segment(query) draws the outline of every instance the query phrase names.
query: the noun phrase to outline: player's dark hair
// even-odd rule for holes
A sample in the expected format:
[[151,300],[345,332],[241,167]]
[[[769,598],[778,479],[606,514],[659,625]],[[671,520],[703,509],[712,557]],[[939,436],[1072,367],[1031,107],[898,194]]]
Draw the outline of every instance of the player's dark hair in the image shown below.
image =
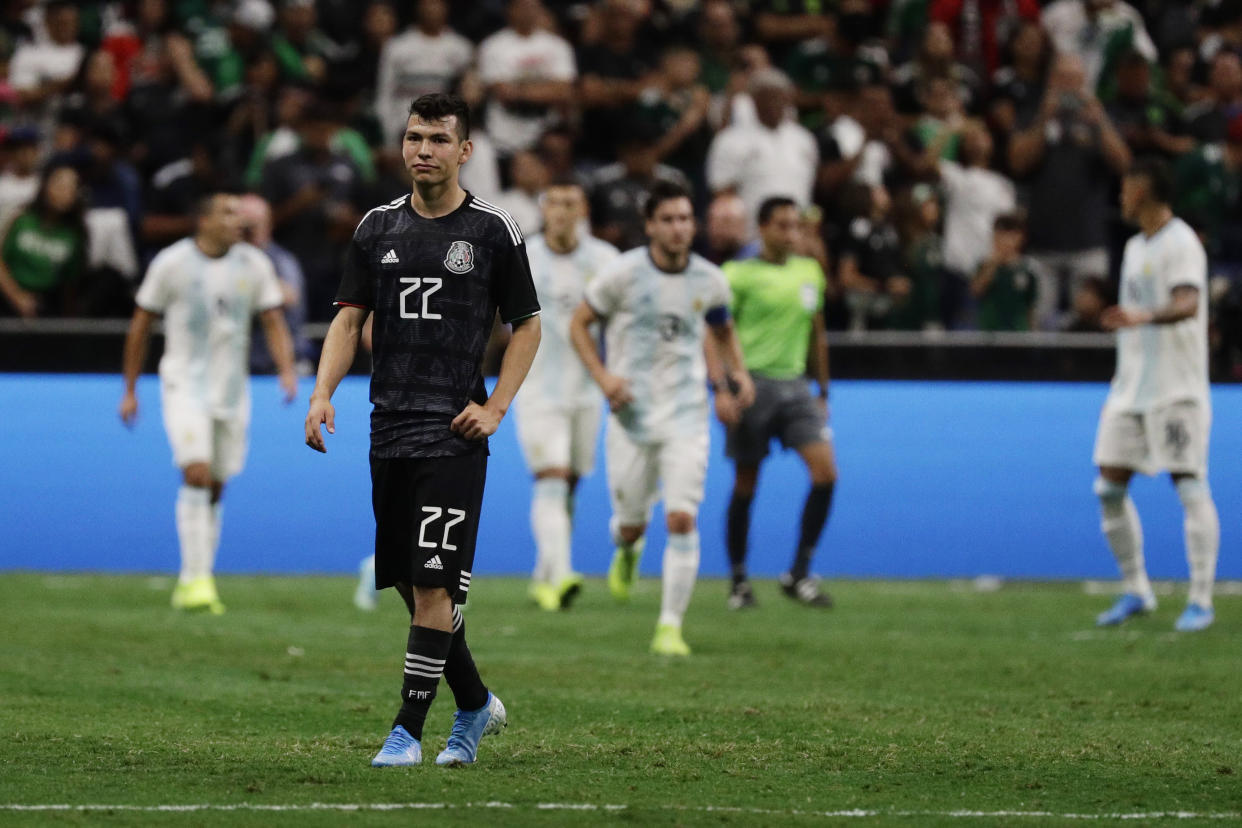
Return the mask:
[[651,219],[660,205],[665,202],[682,198],[691,199],[690,194],[685,188],[674,182],[663,180],[659,180],[652,186],[647,195],[643,210],[645,218]]
[[457,132],[460,140],[464,141],[469,138],[471,124],[469,107],[463,98],[455,94],[431,93],[416,98],[410,105],[409,115],[416,116],[421,120],[431,122],[442,120],[452,116],[456,116]]
[[218,197],[229,195],[240,195],[240,192],[235,189],[226,187],[218,187],[201,194],[195,201],[192,210],[192,217],[196,220],[202,219],[209,214],[212,210]]
[[993,227],[994,231],[1025,232],[1026,226],[1025,218],[1023,214],[1019,212],[1008,212],[1000,215],[995,219]]
[[1160,204],[1171,204],[1174,192],[1172,175],[1168,163],[1156,157],[1147,156],[1140,158],[1134,162],[1126,173],[1126,177],[1141,177],[1147,181],[1149,197]]
[[555,176],[550,180],[546,186],[547,189],[556,188],[573,187],[585,191],[585,187],[583,183],[579,178],[572,174],[563,173]]
[[774,196],[766,199],[761,203],[757,214],[757,218],[759,226],[764,226],[770,221],[777,210],[784,208],[797,208],[796,202],[791,198],[783,196]]

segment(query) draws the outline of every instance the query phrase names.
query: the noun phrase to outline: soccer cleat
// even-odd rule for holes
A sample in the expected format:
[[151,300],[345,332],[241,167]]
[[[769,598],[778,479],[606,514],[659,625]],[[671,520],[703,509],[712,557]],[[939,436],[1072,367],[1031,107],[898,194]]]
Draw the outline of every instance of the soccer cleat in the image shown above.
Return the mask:
[[581,591],[584,583],[583,577],[577,573],[572,573],[562,580],[554,589],[558,609],[569,609],[573,601]]
[[1174,629],[1179,632],[1193,632],[1203,630],[1212,625],[1214,621],[1214,612],[1212,608],[1206,608],[1198,604],[1190,603],[1175,622]]
[[375,588],[375,574],[374,555],[363,558],[359,566],[359,579],[354,593],[353,602],[358,609],[364,611],[372,611],[377,608],[378,600],[378,592]]
[[498,733],[507,726],[507,714],[503,703],[493,694],[489,692],[487,703],[479,709],[474,711],[457,710],[453,726],[445,748],[436,758],[436,764],[443,766],[458,766],[472,763],[476,761],[478,745],[482,737]]
[[408,731],[401,725],[395,725],[386,738],[382,748],[371,761],[372,767],[406,767],[420,764],[422,757],[421,745],[419,740],[410,735]]
[[214,615],[221,615],[226,609],[220,601],[212,575],[195,578],[187,582],[179,582],[174,589],[170,602],[172,607],[179,610],[205,610]]
[[560,600],[558,590],[553,585],[542,582],[532,582],[528,593],[530,597],[543,611],[556,611],[560,609]]
[[650,648],[651,652],[656,655],[685,657],[691,655],[691,650],[683,639],[680,627],[669,624],[658,624]]
[[727,600],[727,608],[735,611],[749,608],[753,608],[757,606],[757,602],[750,584],[748,580],[742,580],[732,585],[730,593]]
[[614,598],[619,601],[629,601],[632,587],[637,579],[641,551],[632,545],[627,549],[618,547],[615,552],[608,573],[608,586]]
[[1108,610],[1099,614],[1096,620],[1097,626],[1117,626],[1133,616],[1149,613],[1156,608],[1156,601],[1154,596],[1143,597],[1133,593],[1125,593],[1120,596]]
[[833,606],[833,601],[830,595],[819,587],[819,579],[814,576],[808,576],[795,580],[791,574],[787,572],[779,577],[778,582],[783,593],[792,599],[806,606],[828,609]]

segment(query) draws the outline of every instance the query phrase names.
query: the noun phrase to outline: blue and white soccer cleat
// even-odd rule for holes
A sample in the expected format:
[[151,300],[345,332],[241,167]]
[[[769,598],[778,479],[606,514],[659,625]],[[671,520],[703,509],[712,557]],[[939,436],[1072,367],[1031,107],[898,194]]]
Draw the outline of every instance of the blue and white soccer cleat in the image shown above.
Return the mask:
[[1153,595],[1144,597],[1133,593],[1125,593],[1119,597],[1110,609],[1098,615],[1096,620],[1097,626],[1117,626],[1133,616],[1149,613],[1156,608],[1156,601]]
[[375,589],[375,569],[374,554],[361,560],[359,567],[359,579],[355,591],[353,601],[355,606],[362,611],[372,611],[377,608],[379,592]]
[[1214,609],[1204,607],[1198,604],[1190,603],[1174,624],[1175,631],[1184,632],[1191,632],[1203,630],[1212,625],[1214,621]]
[[459,709],[456,713],[453,727],[445,748],[436,758],[436,765],[457,766],[473,763],[476,759],[478,746],[481,737],[498,733],[507,725],[507,715],[503,703],[493,694],[489,692],[487,704],[475,711],[464,711]]
[[371,765],[375,767],[402,767],[420,764],[422,757],[421,744],[403,726],[395,725],[386,739],[382,748],[371,761]]

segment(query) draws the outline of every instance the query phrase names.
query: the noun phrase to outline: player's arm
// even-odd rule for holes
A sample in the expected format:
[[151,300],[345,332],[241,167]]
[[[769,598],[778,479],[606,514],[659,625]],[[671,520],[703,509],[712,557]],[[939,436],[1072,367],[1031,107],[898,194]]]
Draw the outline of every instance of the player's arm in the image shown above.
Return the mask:
[[329,433],[335,433],[334,408],[331,403],[331,398],[340,382],[348,372],[354,361],[364,321],[371,311],[366,308],[343,304],[330,326],[324,344],[318,368],[315,386],[310,398],[310,406],[305,423],[306,444],[317,451],[326,452],[321,426],[325,424]]
[[735,327],[725,308],[721,307],[708,313],[708,328],[713,342],[710,347],[714,348],[720,356],[722,362],[727,364],[723,369],[725,382],[717,384],[717,394],[723,388],[731,388],[738,405],[744,409],[754,402],[754,389],[752,381],[746,368],[740,342],[737,336]]
[[591,326],[603,318],[584,300],[576,309],[570,323],[570,337],[575,350],[593,379],[600,388],[607,400],[612,411],[616,411],[633,401],[628,380],[613,374],[609,371],[601,358],[597,344],[590,331]]
[[1101,324],[1107,330],[1146,325],[1163,325],[1174,324],[1195,316],[1199,307],[1199,288],[1192,285],[1180,285],[1173,288],[1170,293],[1170,301],[1164,306],[1155,310],[1150,310],[1113,306],[1104,310],[1101,317]]
[[814,314],[810,347],[811,365],[814,377],[819,386],[819,398],[826,405],[829,395],[829,355],[828,340],[823,312]]
[[132,427],[138,416],[138,403],[136,395],[136,383],[145,362],[150,335],[156,315],[141,307],[137,307],[131,319],[124,344],[123,359],[124,392],[119,411],[123,424]]
[[285,396],[285,402],[289,404],[297,395],[297,379],[294,366],[292,337],[285,320],[283,308],[277,307],[260,312],[260,320],[266,343],[277,369],[280,385]]
[[541,321],[538,313],[512,322],[512,332],[503,356],[496,384],[486,403],[481,406],[471,402],[452,422],[449,428],[464,438],[474,440],[481,440],[495,433],[526,376],[537,352],[541,336]]

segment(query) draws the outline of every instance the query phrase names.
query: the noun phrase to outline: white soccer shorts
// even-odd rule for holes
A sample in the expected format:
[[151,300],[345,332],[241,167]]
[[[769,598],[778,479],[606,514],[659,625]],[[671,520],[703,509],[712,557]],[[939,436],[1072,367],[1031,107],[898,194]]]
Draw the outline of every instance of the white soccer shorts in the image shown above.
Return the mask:
[[662,493],[666,513],[683,512],[696,515],[703,498],[708,459],[709,435],[706,421],[699,432],[671,437],[660,442],[645,444],[634,442],[614,416],[610,421],[606,436],[607,472],[613,515],[622,526],[644,525],[649,522],[652,508]]
[[183,399],[176,395],[165,394],[162,400],[164,424],[172,451],[174,464],[182,469],[193,463],[208,463],[213,479],[223,482],[240,473],[244,467],[248,446],[248,422],[243,418],[229,419],[214,418],[208,408],[200,402]]
[[1211,413],[1210,408],[1196,401],[1181,401],[1140,413],[1111,411],[1106,405],[1101,413],[1094,452],[1094,461],[1097,466],[1131,469],[1145,475],[1153,475],[1162,471],[1206,477]]
[[588,475],[594,469],[597,441],[601,417],[601,404],[571,408],[557,408],[519,403],[516,413],[516,426],[518,441],[528,466],[533,473],[552,468],[566,468],[579,477]]

